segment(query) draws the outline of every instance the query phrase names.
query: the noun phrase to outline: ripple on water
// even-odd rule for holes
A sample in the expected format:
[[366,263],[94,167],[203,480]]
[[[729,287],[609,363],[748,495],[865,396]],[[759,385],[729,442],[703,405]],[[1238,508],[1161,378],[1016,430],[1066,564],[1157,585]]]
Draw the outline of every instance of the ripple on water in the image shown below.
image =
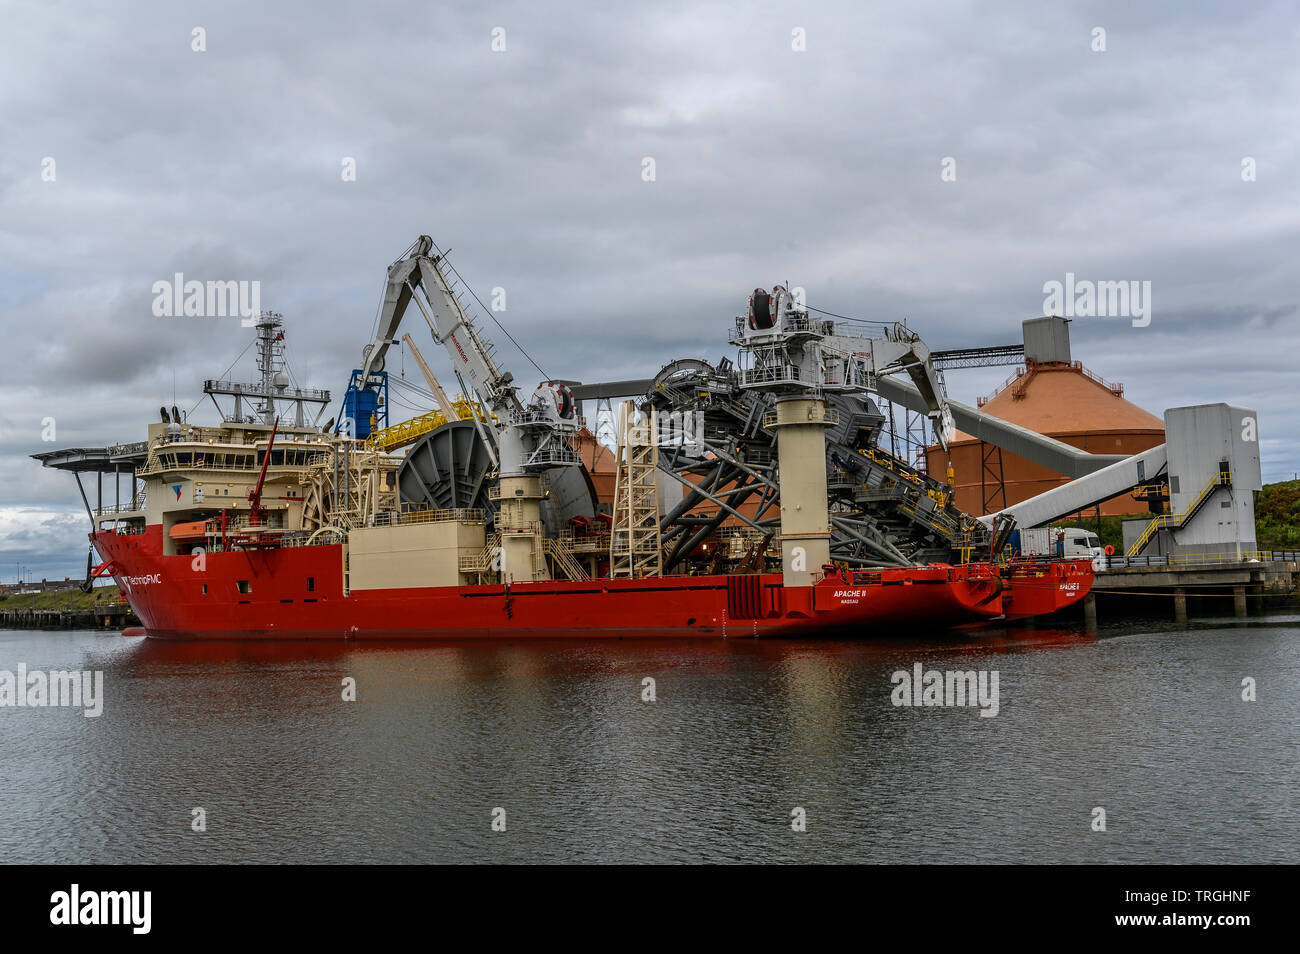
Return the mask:
[[[988,630],[873,643],[737,641],[377,645],[169,644],[98,633],[0,633],[0,667],[103,669],[106,712],[97,720],[69,710],[0,709],[1,847],[10,861],[168,862],[683,861],[1300,862],[1300,817],[1294,797],[1300,779],[1300,633],[1292,616],[1245,625],[1200,620],[1188,631],[1110,624],[1100,639],[1067,629]],[[999,715],[980,719],[977,709],[901,708],[890,704],[891,674],[919,662],[927,669],[999,671]],[[1239,698],[1245,675],[1258,680],[1258,702]],[[1108,832],[1090,832],[1091,811],[1107,811]],[[642,679],[653,676],[658,702],[641,702]],[[339,698],[345,676],[356,679],[357,702]],[[791,811],[806,811],[808,831],[791,832]],[[195,807],[206,810],[207,832],[190,830]],[[490,830],[495,808],[506,809],[507,832]]]

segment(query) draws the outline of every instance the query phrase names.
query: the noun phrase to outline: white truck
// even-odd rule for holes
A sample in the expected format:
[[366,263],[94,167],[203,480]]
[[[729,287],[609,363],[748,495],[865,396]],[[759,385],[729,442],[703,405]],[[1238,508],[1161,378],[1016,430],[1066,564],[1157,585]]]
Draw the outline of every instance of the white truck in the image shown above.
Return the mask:
[[1043,527],[1019,529],[1013,532],[1007,547],[1020,558],[1088,558],[1093,561],[1094,569],[1106,569],[1105,553],[1098,537],[1094,532],[1078,528],[1059,528]]

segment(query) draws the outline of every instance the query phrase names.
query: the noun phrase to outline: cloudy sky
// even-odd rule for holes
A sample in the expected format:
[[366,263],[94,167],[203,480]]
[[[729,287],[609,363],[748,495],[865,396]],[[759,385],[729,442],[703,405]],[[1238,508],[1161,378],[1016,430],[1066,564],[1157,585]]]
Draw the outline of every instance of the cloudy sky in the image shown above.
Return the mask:
[[[935,349],[1018,342],[1020,320],[1044,312],[1044,282],[1078,279],[1151,281],[1151,324],[1139,329],[1127,318],[1077,318],[1071,326],[1075,355],[1154,413],[1182,404],[1228,401],[1259,409],[1266,481],[1298,472],[1300,220],[1300,13],[1294,3],[776,3],[70,3],[5,0],[0,38],[0,311],[9,361],[0,384],[0,578],[81,573],[87,522],[70,475],[44,471],[26,455],[49,448],[138,439],[160,403],[195,406],[201,379],[220,374],[248,343],[237,319],[154,317],[152,285],[181,271],[189,279],[260,281],[263,305],[285,313],[292,365],[301,383],[342,392],[372,325],[386,266],[423,232],[436,238],[480,296],[504,287],[508,309],[498,317],[549,375],[591,381],[650,375],[672,357],[723,355],[727,328],[751,288],[784,280],[806,288],[809,304],[846,315],[907,320]],[[949,374],[950,393],[967,402],[998,385],[1010,368]],[[503,355],[521,379],[537,377],[498,332]],[[43,419],[55,418],[55,442],[42,443]]]

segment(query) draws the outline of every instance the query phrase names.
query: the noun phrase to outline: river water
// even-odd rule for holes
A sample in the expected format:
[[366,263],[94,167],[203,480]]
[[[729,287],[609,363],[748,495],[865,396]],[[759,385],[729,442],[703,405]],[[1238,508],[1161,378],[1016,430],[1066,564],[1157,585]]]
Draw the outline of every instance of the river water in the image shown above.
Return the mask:
[[[1300,616],[1273,614],[1244,621],[1194,618],[1186,630],[1160,619],[1105,625],[1096,636],[1068,628],[985,629],[874,643],[734,640],[371,645],[169,643],[95,632],[0,632],[0,670],[97,670],[103,673],[103,714],[91,719],[75,708],[0,706],[0,853],[6,862],[845,862],[1300,862]],[[997,707],[897,706],[895,672],[911,672],[928,670],[998,673]],[[1245,678],[1254,679],[1256,701],[1242,701]],[[355,680],[355,701],[343,700],[347,678]],[[200,807],[206,831],[192,830]]]

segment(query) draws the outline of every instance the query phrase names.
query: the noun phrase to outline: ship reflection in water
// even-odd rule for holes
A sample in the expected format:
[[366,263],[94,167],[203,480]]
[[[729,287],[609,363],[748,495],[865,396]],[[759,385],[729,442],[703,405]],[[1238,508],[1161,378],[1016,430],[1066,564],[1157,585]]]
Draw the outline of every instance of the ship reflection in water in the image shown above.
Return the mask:
[[[173,643],[91,633],[0,633],[0,668],[104,670],[104,713],[95,720],[69,709],[0,708],[3,727],[0,848],[9,861],[184,862],[652,861],[1109,862],[1300,861],[1300,821],[1293,810],[1300,702],[1277,675],[1300,667],[1300,643],[1292,620],[1257,620],[1246,627],[1210,620],[1176,633],[1138,625],[1093,637],[1073,629],[985,628],[921,639],[861,642],[751,640],[431,643]],[[996,717],[973,705],[897,705],[897,673],[999,673]],[[1240,682],[1254,675],[1260,701],[1242,702]],[[1107,808],[1107,832],[1089,830],[1096,805]],[[194,808],[204,808],[207,831],[190,830]],[[791,830],[795,809],[804,809],[807,831]],[[505,831],[493,831],[494,809],[504,809]],[[347,679],[355,680],[356,701],[343,701]]]

